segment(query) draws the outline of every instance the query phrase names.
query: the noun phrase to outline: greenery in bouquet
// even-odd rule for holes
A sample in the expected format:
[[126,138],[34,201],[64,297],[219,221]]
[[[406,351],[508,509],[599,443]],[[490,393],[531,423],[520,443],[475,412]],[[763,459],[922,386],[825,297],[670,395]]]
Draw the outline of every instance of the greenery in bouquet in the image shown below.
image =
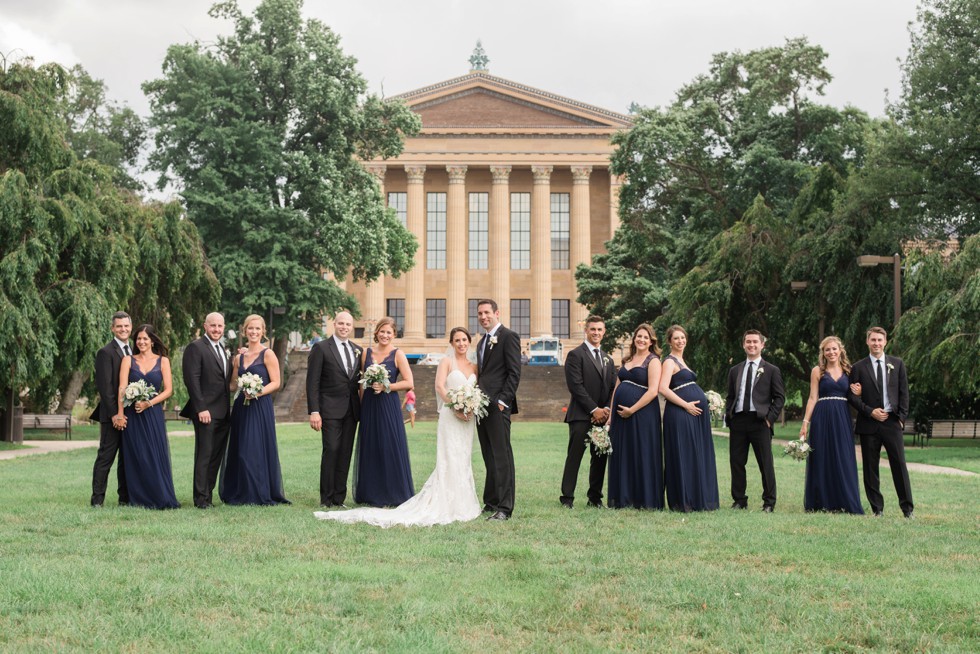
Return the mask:
[[598,454],[605,455],[611,454],[613,450],[609,434],[609,427],[602,425],[593,425],[587,434],[586,443],[594,448]]
[[713,390],[708,390],[706,393],[708,403],[708,407],[712,422],[716,424],[721,424],[724,418],[725,410],[725,400],[719,393]]
[[460,412],[466,415],[474,415],[478,421],[487,416],[487,408],[489,405],[489,398],[476,384],[470,383],[466,383],[459,387],[447,390],[447,398],[449,407],[455,412]]
[[367,367],[361,374],[361,378],[358,382],[363,390],[376,383],[381,384],[384,388],[384,392],[390,392],[390,383],[387,368],[382,364],[374,363]]
[[128,384],[124,391],[124,397],[123,404],[127,407],[131,406],[141,401],[148,401],[158,393],[154,386],[142,379]]
[[801,439],[799,440],[791,440],[783,447],[784,455],[789,455],[794,459],[800,461],[807,459],[807,458],[813,450],[807,441]]
[[262,392],[264,385],[261,377],[254,373],[246,373],[238,377],[238,386],[240,390],[244,395],[244,405],[248,405],[251,399],[255,398]]

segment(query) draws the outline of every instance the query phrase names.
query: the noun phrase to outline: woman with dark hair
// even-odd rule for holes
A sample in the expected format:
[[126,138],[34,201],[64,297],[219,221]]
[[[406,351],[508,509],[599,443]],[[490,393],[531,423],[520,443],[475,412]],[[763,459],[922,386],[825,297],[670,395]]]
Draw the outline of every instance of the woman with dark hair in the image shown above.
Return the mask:
[[687,342],[687,333],[680,325],[672,325],[665,334],[671,351],[664,363],[659,392],[667,399],[663,420],[666,496],[670,510],[684,512],[714,510],[720,508],[715,457],[707,398],[697,383],[697,376],[686,364],[683,357]]
[[828,336],[821,342],[818,363],[811,371],[809,395],[800,432],[800,440],[806,440],[808,433],[813,450],[807,459],[804,495],[804,507],[806,511],[837,511],[863,515],[857,476],[856,457],[853,441],[850,411],[847,402],[851,366],[842,342],[837,336]]
[[635,329],[631,340],[629,352],[623,359],[612,401],[613,413],[610,417],[610,439],[612,450],[608,464],[608,505],[613,508],[664,509],[663,462],[661,444],[661,418],[658,397],[658,389],[661,371],[656,335],[652,327],[644,322]]
[[[280,374],[278,360],[272,350],[265,346],[266,326],[263,316],[251,314],[242,323],[242,332],[246,338],[246,345],[234,359],[230,385],[232,391],[240,390],[232,410],[228,447],[222,465],[219,492],[222,502],[231,505],[265,505],[290,504],[284,494],[276,437],[275,418],[272,395],[280,387]],[[253,388],[238,389],[238,379],[246,374],[257,375],[263,384],[260,392]]]
[[447,404],[448,393],[463,386],[476,384],[476,364],[469,352],[472,337],[465,328],[457,327],[450,332],[450,349],[440,363],[436,375],[435,386],[439,415],[435,469],[418,494],[394,509],[360,508],[347,511],[315,512],[316,518],[346,522],[364,522],[383,527],[396,525],[411,526],[427,526],[475,519],[481,512],[472,471],[472,448],[476,430],[473,416],[454,412]]
[[354,472],[354,499],[356,503],[380,507],[400,505],[415,494],[409,458],[406,433],[402,419],[398,392],[413,389],[413,375],[405,354],[393,346],[396,330],[395,321],[388,316],[378,321],[374,330],[374,347],[365,348],[361,356],[361,370],[365,371],[372,365],[383,366],[387,373],[387,384],[377,382],[362,387],[359,432],[356,449]]
[[[180,508],[174,489],[170,453],[162,405],[172,394],[172,378],[170,362],[166,355],[167,349],[151,325],[143,324],[135,332],[136,354],[122,359],[117,411],[118,424],[125,420],[121,441],[130,504],[153,509]],[[129,384],[140,381],[151,387],[150,397],[127,399],[126,390]]]

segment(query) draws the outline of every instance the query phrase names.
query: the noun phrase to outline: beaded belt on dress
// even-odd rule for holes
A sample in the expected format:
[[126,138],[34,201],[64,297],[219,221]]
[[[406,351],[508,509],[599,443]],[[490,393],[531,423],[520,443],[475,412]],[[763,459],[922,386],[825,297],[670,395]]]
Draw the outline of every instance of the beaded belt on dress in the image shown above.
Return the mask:
[[848,399],[844,397],[831,396],[827,396],[829,397],[824,397],[818,398],[818,400],[816,401],[833,400],[845,401]]
[[675,391],[675,392],[680,389],[690,385],[696,384],[695,380],[689,382],[685,383],[671,389],[669,390]]
[[624,383],[629,383],[644,389],[648,389],[648,386],[645,386],[637,383],[630,380],[624,380]]

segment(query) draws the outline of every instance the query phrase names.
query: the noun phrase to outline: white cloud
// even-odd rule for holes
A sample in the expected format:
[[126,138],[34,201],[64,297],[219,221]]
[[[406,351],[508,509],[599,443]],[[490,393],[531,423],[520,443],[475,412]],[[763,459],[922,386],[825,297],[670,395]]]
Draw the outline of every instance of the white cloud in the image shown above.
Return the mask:
[[0,54],[9,62],[31,56],[37,64],[56,62],[68,67],[81,62],[71,45],[65,42],[58,42],[30,30],[0,12]]

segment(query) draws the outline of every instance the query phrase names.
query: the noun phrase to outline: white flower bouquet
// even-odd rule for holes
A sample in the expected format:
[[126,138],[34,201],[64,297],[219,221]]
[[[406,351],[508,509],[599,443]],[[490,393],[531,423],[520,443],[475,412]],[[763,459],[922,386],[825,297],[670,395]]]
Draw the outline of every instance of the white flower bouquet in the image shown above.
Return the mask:
[[801,439],[789,441],[784,447],[784,455],[789,455],[794,459],[800,461],[806,460],[807,458],[813,450],[807,441]]
[[613,450],[609,434],[609,426],[595,425],[590,428],[585,443],[595,448],[596,452],[601,455],[609,455]]
[[363,390],[376,383],[383,384],[385,392],[390,392],[390,383],[387,368],[382,364],[374,363],[367,367],[361,374],[361,378],[358,382]]
[[478,421],[487,415],[487,408],[489,405],[489,399],[486,394],[482,392],[476,384],[472,383],[466,383],[459,387],[447,390],[447,405],[455,412],[460,412],[466,415],[474,415]]
[[725,408],[725,401],[720,394],[712,390],[708,390],[706,393],[709,411],[712,421],[719,424],[724,418]]
[[140,379],[127,385],[124,391],[123,405],[127,407],[131,406],[141,401],[148,401],[158,393],[154,386],[148,383],[144,380]]
[[263,390],[264,384],[261,377],[254,373],[246,373],[238,377],[238,385],[240,390],[244,395],[244,405],[248,405],[251,399],[255,399]]

